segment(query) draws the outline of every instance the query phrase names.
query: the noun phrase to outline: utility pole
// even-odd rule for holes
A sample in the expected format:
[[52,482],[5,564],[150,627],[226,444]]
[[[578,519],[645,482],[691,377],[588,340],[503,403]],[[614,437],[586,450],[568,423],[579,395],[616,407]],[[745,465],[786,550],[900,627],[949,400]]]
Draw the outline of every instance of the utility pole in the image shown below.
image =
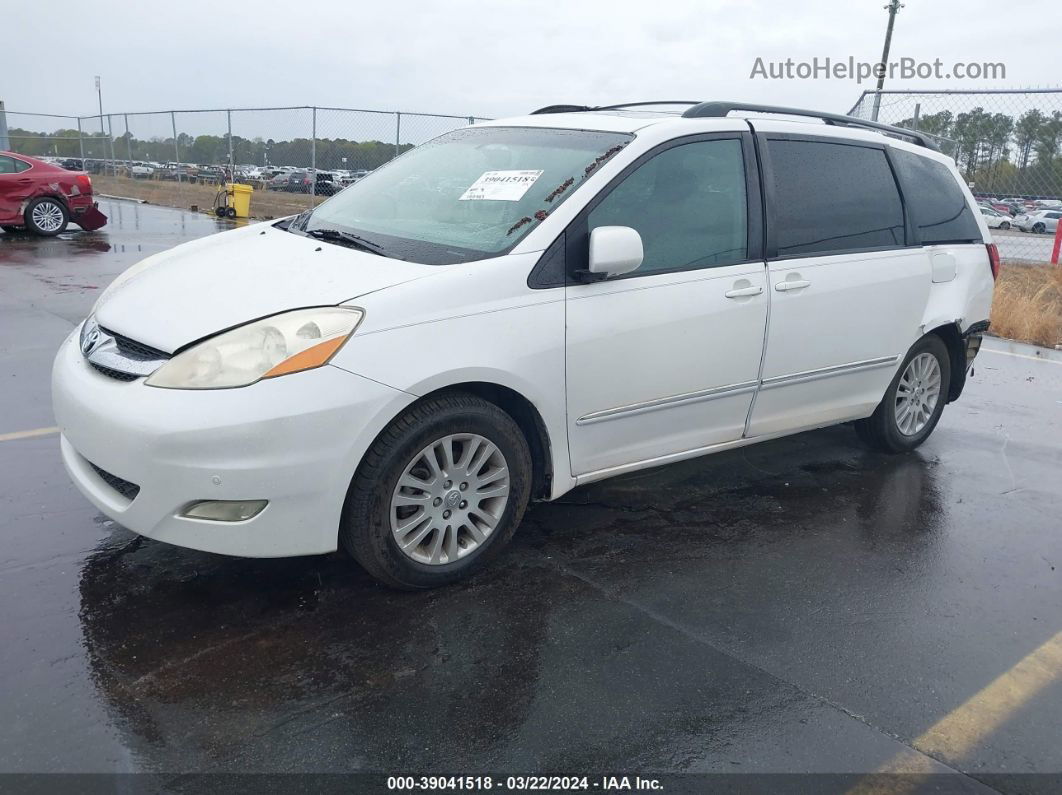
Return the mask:
[[11,149],[6,118],[6,113],[4,107],[4,102],[0,99],[0,150],[9,150]]
[[889,16],[882,55],[880,65],[872,114],[872,120],[877,122],[879,114],[881,98],[881,92],[883,88],[886,68],[888,61],[896,14],[905,5],[897,0],[891,0],[884,8],[889,12]]
[[101,79],[99,75],[95,75],[95,86],[98,94],[99,110],[99,117],[101,133],[101,144],[103,147],[103,157],[106,158],[107,154],[106,135],[104,124],[102,106]]

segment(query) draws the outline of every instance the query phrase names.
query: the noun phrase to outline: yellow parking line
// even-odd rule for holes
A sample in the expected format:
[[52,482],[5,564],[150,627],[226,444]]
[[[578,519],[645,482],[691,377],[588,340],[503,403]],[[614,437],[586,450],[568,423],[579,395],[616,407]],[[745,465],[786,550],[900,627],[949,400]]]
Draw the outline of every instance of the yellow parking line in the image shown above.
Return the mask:
[[919,750],[930,755],[952,759],[961,758],[997,729],[1036,695],[1062,675],[1062,632],[1059,632],[917,738],[912,745]]
[[10,441],[49,435],[60,432],[58,427],[47,427],[37,429],[0,434],[0,442]]
[[[1062,632],[1059,632],[1012,667],[924,732],[911,743],[913,749],[901,752],[850,792],[862,795],[881,792],[899,793],[914,790],[922,783],[920,774],[928,774],[937,768],[929,756],[952,764],[965,757],[1046,687],[1062,677]],[[898,781],[883,774],[917,774]]]

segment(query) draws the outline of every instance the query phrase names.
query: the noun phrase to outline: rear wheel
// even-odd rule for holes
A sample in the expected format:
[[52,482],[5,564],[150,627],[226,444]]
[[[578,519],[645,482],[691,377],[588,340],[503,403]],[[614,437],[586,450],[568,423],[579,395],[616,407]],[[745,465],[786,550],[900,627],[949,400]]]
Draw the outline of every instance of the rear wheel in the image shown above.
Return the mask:
[[411,590],[443,586],[463,579],[497,555],[513,535],[527,505],[531,484],[531,457],[526,439],[513,419],[497,406],[468,394],[456,393],[428,399],[414,406],[384,430],[366,453],[349,489],[339,534],[344,548],[372,575],[388,585]]
[[1046,228],[1045,224],[1041,223],[1037,223],[1032,226],[1032,232],[1041,234],[1045,232]]
[[946,345],[940,337],[929,333],[912,347],[873,415],[855,423],[856,431],[864,442],[878,450],[895,453],[913,450],[923,443],[933,431],[943,411],[950,382],[950,358]]
[[68,211],[62,201],[49,197],[44,197],[31,201],[24,214],[27,229],[40,236],[52,236],[57,235],[64,231],[67,226],[69,219]]
[[1003,221],[1000,225],[1000,229],[1003,230],[1008,230],[1011,228],[1011,224],[1007,221]]

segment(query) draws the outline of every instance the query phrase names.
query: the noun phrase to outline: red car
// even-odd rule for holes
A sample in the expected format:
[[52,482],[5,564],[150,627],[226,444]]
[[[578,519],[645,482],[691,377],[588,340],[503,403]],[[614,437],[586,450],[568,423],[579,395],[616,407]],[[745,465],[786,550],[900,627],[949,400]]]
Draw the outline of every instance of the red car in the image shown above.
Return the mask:
[[107,218],[99,211],[93,198],[91,181],[88,175],[82,172],[69,171],[38,159],[0,150],[0,228],[9,233],[26,229],[41,236],[54,236],[64,231],[71,220],[87,232],[98,229],[107,223]]

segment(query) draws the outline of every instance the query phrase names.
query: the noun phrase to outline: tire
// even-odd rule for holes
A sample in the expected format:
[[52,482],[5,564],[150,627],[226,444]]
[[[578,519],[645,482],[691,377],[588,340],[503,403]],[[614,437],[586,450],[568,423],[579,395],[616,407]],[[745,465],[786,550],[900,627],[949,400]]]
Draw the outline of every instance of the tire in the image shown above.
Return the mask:
[[[860,438],[869,446],[882,452],[893,453],[909,452],[922,444],[935,428],[946,404],[950,382],[950,355],[944,341],[936,334],[928,334],[920,339],[910,350],[889,386],[881,402],[870,417],[856,422],[855,428]],[[908,408],[908,406],[925,406],[930,401],[932,405],[929,410]],[[909,398],[910,390],[925,389],[922,393],[916,392]],[[934,379],[930,357],[935,364],[936,374]]]
[[1040,234],[1045,233],[1047,227],[1042,223],[1035,223],[1032,228],[1032,232]]
[[225,210],[225,216],[231,219],[236,218],[237,214],[235,207],[226,207]]
[[[532,463],[528,442],[512,417],[495,405],[466,393],[457,392],[423,400],[396,419],[378,436],[365,455],[349,487],[339,531],[341,544],[373,577],[393,587],[412,591],[444,586],[466,578],[496,556],[510,540],[522,518],[531,491]],[[487,496],[478,501],[463,499],[477,492],[474,478],[481,479],[480,491],[485,493],[504,489],[502,470],[507,470],[507,492],[500,496]],[[426,453],[431,449],[438,469],[432,481]],[[448,444],[454,465],[449,467],[442,448]],[[408,552],[403,550],[398,540],[404,526]],[[424,484],[425,488],[400,486],[400,478],[405,483]],[[481,455],[487,457],[472,471]],[[483,519],[494,520],[493,529]]]
[[27,229],[39,236],[56,236],[65,230],[69,222],[69,214],[63,202],[51,197],[42,197],[31,202],[27,207],[24,214]]
[[1011,226],[1010,222],[1005,221],[1001,223],[999,228],[1002,230],[1010,230]]

